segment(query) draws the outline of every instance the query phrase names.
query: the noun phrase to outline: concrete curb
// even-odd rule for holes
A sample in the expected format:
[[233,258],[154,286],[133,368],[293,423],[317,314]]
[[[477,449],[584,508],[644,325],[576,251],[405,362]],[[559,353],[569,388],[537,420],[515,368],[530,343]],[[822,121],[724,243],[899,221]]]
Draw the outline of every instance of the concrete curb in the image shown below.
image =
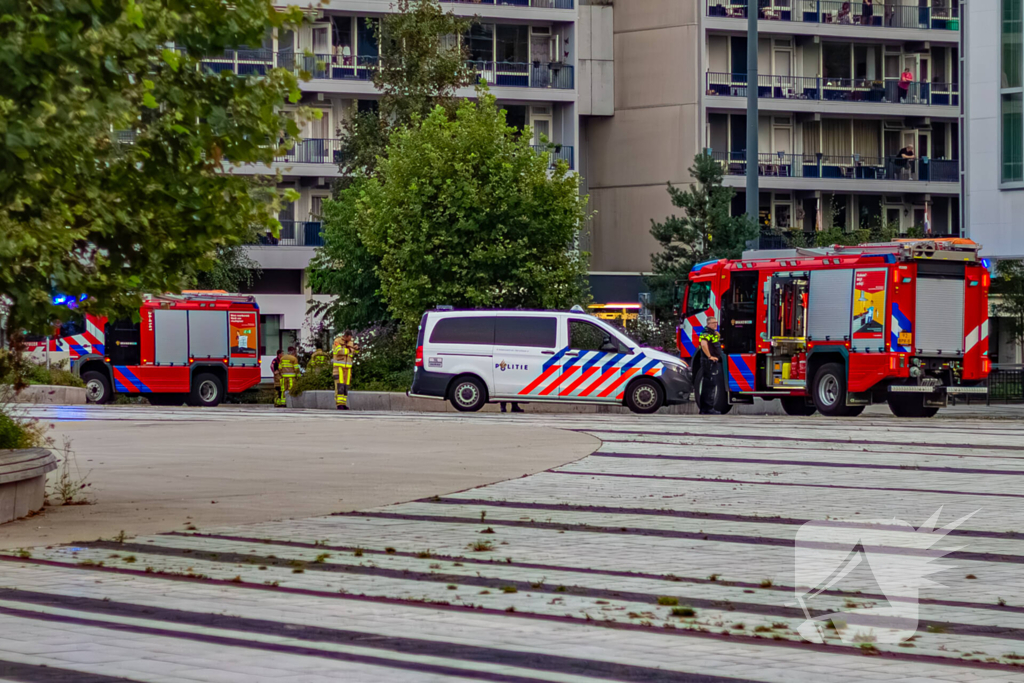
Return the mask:
[[30,385],[12,398],[15,403],[73,405],[84,405],[87,401],[86,388],[51,385]]
[[32,449],[0,450],[0,525],[26,516],[43,508],[45,501],[45,482],[47,473],[57,468],[56,458],[49,449],[33,448]]
[[[384,392],[351,392],[348,401],[350,409],[356,411],[438,412],[457,413],[448,401],[444,401],[409,397],[402,393]],[[529,413],[604,414],[630,414],[629,410],[623,406],[559,403],[526,403],[523,408]],[[288,396],[287,403],[288,408],[325,410],[337,410],[333,391],[307,391],[298,396]],[[730,414],[749,415],[785,415],[780,402],[755,399],[754,405],[736,405]],[[689,415],[697,413],[696,404],[690,403],[660,409],[659,414]],[[481,412],[501,412],[498,404],[488,404]]]

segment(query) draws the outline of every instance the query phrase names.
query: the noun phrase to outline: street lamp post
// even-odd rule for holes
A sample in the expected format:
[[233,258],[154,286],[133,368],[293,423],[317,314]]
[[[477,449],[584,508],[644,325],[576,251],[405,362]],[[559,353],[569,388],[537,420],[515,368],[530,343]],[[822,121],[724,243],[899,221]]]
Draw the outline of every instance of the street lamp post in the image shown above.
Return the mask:
[[759,148],[758,135],[758,0],[747,0],[748,27],[747,32],[747,98],[746,173],[746,213],[757,224],[759,217],[758,152]]

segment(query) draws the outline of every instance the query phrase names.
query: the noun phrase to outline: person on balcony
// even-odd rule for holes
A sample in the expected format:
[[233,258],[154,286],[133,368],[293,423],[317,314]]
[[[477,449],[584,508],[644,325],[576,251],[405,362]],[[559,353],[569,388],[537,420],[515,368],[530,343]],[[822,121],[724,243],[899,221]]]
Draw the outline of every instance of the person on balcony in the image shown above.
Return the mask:
[[909,93],[909,90],[914,78],[913,74],[909,66],[906,66],[900,77],[898,85],[899,92],[898,95],[901,103],[906,101]]
[[873,4],[872,0],[862,0],[861,15],[862,13],[861,24],[864,25],[871,25],[873,22]]
[[843,2],[842,6],[838,13],[838,24],[851,24],[852,22],[850,2]]
[[898,175],[899,179],[908,179],[912,174],[914,162],[916,158],[913,145],[907,145],[898,152],[896,157],[895,164],[898,171]]

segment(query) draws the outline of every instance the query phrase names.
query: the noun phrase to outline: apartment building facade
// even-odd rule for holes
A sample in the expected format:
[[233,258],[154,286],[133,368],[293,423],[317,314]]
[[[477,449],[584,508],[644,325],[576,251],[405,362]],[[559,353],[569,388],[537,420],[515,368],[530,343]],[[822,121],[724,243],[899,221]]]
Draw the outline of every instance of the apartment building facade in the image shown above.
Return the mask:
[[[965,81],[966,186],[965,191],[966,235],[982,245],[982,255],[994,261],[1005,259],[1024,259],[1024,105],[1024,3],[1019,0],[973,0],[966,5],[964,29]],[[998,315],[990,319],[991,358],[999,366],[1020,364],[1024,358],[1021,347],[1010,338]]]
[[[760,218],[764,227],[812,231],[837,226],[850,231],[883,219],[905,230],[916,226],[933,234],[958,234],[961,225],[959,153],[960,147],[959,0],[920,0],[912,5],[897,2],[828,0],[758,0],[759,41],[755,49],[747,44],[747,0],[627,0],[614,3],[615,116],[587,119],[582,126],[587,163],[583,170],[597,215],[592,232],[593,270],[619,282],[622,297],[633,295],[657,245],[649,234],[650,223],[674,213],[665,185],[690,183],[688,169],[697,151],[707,149],[722,164],[726,184],[737,188],[734,213],[744,212],[746,164],[758,163]],[[747,56],[750,48],[758,51],[759,134],[756,155],[746,143]],[[913,159],[900,158],[900,152],[912,149]]]
[[[328,0],[310,11],[310,21],[295,32],[269,35],[261,46],[229,51],[221,58],[206,60],[209,67],[256,75],[276,66],[311,72],[312,79],[301,84],[303,95],[300,105],[321,109],[322,118],[306,123],[301,142],[274,163],[272,170],[282,172],[280,188],[297,190],[300,198],[283,209],[280,216],[282,227],[279,237],[267,236],[248,250],[264,271],[252,290],[260,304],[266,340],[264,353],[271,357],[276,350],[304,340],[318,321],[307,313],[308,302],[328,298],[311,290],[305,270],[317,247],[322,244],[321,221],[323,201],[331,195],[333,184],[339,176],[340,146],[339,131],[353,112],[374,107],[379,94],[371,79],[380,55],[373,24],[395,9],[392,0]],[[603,109],[611,114],[611,59],[593,55],[591,5],[579,8],[580,0],[442,0],[442,7],[460,16],[477,18],[468,36],[463,36],[475,72],[487,81],[512,126],[533,129],[533,143],[539,147],[543,138],[555,145],[551,159],[565,159],[573,169],[579,168],[579,118]],[[597,27],[610,50],[612,22],[597,19]],[[236,168],[236,173],[267,173],[266,167]],[[472,98],[475,89],[467,88],[457,94]]]

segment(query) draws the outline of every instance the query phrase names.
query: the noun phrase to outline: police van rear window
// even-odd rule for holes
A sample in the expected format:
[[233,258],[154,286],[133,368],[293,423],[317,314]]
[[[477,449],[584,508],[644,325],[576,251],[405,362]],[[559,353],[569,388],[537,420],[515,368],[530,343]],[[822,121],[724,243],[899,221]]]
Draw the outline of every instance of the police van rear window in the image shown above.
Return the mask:
[[512,346],[550,348],[555,347],[557,336],[557,322],[555,317],[506,317],[498,316],[495,322],[495,344],[501,346]]
[[431,332],[430,343],[470,344],[489,345],[494,344],[494,317],[453,317],[439,320]]

